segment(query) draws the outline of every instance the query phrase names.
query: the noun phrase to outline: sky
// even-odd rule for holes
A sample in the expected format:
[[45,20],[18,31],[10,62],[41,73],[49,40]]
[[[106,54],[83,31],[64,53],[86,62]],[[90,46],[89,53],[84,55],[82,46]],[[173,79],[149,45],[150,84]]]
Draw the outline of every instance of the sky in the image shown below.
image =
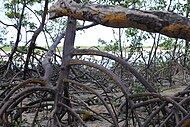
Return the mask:
[[[76,33],[75,44],[75,45],[86,46],[97,46],[98,44],[98,39],[101,38],[101,39],[106,41],[109,42],[112,40],[114,40],[113,34],[113,30],[112,28],[103,26],[102,25],[98,25],[96,26],[95,26],[85,30],[84,32],[82,31]],[[114,30],[118,31],[119,30],[115,29]]]

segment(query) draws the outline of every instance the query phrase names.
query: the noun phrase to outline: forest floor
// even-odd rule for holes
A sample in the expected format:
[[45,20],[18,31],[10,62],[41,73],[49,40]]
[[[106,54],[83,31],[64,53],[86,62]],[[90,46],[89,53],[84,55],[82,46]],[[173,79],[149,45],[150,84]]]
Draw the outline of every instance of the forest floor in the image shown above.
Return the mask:
[[[183,91],[186,87],[187,86],[176,85],[178,86],[167,87],[167,86],[162,88],[161,90],[161,92],[162,90],[161,95],[166,96],[172,96],[177,93]],[[109,122],[100,118],[99,118],[95,120],[89,120],[85,121],[86,125],[90,127],[112,127]],[[21,126],[23,127],[27,127],[34,121],[30,121],[30,119],[32,120],[35,116],[35,114],[33,113],[27,113],[23,114],[23,119],[27,119],[27,123],[25,123]],[[106,115],[107,111],[106,108],[102,105],[91,105],[93,106],[89,106],[89,108],[97,112],[98,113],[105,113]],[[44,127],[46,127],[46,126],[48,119],[43,119],[45,120],[38,121],[40,125],[44,125]],[[51,115],[46,112],[41,112],[37,115],[42,116],[46,116]],[[125,123],[121,122],[120,125],[122,127],[122,125]],[[134,127],[132,126],[128,125],[130,126],[128,127]],[[45,124],[42,124],[43,123]]]

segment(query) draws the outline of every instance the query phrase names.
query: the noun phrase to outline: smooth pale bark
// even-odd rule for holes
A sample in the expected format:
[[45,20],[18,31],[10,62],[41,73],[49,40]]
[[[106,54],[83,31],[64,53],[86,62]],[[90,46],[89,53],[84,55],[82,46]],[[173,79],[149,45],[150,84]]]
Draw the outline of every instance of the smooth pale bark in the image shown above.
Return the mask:
[[50,20],[51,19],[63,16],[72,16],[77,19],[82,20],[90,21],[107,26],[115,28],[129,28],[127,27],[137,28],[146,31],[151,32],[160,33],[169,37],[179,38],[184,39],[189,41],[190,39],[190,23],[189,19],[178,15],[176,13],[159,11],[145,11],[133,9],[128,9],[120,6],[104,5],[95,4],[89,3],[77,3],[73,0],[58,0],[55,4],[51,6],[49,12],[50,16]]

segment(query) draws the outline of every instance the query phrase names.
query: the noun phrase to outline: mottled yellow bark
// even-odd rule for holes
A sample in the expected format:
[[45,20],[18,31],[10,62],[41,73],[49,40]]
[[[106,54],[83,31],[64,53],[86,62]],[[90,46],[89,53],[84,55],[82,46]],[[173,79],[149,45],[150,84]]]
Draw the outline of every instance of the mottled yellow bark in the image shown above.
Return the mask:
[[[82,17],[83,13],[81,12],[72,13],[67,10],[68,9],[62,8],[61,10],[61,14],[64,15],[69,15],[78,19],[83,20],[85,19]],[[57,12],[56,15],[57,17]]]
[[63,8],[62,9],[61,11],[63,15],[69,14],[68,13],[67,9]]
[[106,24],[108,26],[117,27],[115,28],[125,27],[123,26],[127,27],[128,26],[129,28],[129,22],[126,15],[124,14],[117,14],[119,15],[113,14],[109,14],[107,15],[106,15],[102,21],[102,24]]
[[165,27],[159,32],[164,33],[166,34],[166,32],[168,36],[174,36],[172,37],[179,36],[181,35],[182,36],[188,37],[186,38],[190,37],[190,28],[188,26],[180,24],[173,24],[175,25],[170,25]]
[[112,14],[108,14],[110,15],[106,15],[102,21],[102,24],[107,24],[109,26],[121,27],[127,25],[128,24],[128,20],[125,14],[117,14],[119,15]]
[[78,13],[74,13],[70,14],[71,16],[77,18],[75,19],[86,20],[82,17],[83,13],[81,12],[76,12]]
[[139,23],[129,21],[127,15],[125,14],[110,14],[106,15],[102,21],[102,24],[106,26],[110,26],[116,28],[133,27],[148,31],[148,28],[143,24],[137,24]]
[[96,15],[100,14],[100,11],[92,11],[93,16],[94,15]]

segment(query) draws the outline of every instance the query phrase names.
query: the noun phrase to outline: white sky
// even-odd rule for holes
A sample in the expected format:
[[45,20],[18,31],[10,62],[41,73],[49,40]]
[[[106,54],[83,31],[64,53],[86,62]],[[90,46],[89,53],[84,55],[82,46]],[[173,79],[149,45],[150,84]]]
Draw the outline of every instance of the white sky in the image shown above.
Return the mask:
[[81,31],[80,33],[80,31],[76,33],[75,44],[75,45],[79,46],[77,45],[84,46],[97,46],[98,44],[98,39],[101,38],[101,39],[106,41],[109,42],[112,40],[114,40],[113,33],[113,29],[109,27],[107,27],[100,25],[96,25],[98,26],[95,26],[85,30],[85,32]]

